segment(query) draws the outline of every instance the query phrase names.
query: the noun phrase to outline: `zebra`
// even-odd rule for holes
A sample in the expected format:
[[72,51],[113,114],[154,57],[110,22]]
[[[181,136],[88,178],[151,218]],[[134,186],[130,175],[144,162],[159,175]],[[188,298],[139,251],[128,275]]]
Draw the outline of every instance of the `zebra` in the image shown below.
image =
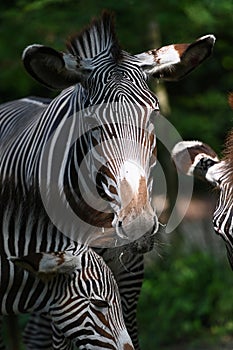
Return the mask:
[[[233,270],[233,128],[229,133],[226,141],[224,155],[220,161],[214,150],[208,145],[199,141],[184,141],[175,145],[172,152],[172,157],[177,167],[184,173],[188,175],[193,175],[203,180],[207,181],[217,188],[219,191],[218,201],[213,216],[213,224],[215,232],[222,237],[225,242],[228,256],[229,262]],[[229,104],[233,110],[233,92],[229,96]]]
[[[45,207],[43,214],[48,224],[43,228],[47,236],[59,237],[61,233],[77,243],[87,245],[96,249],[105,248],[99,251],[114,273],[121,297],[124,319],[134,343],[135,349],[139,348],[136,332],[136,321],[132,321],[136,312],[135,308],[143,278],[143,254],[152,248],[154,237],[159,225],[155,210],[151,204],[152,182],[151,169],[156,165],[156,139],[154,129],[154,121],[159,110],[158,100],[150,90],[147,83],[149,77],[171,81],[182,78],[195,68],[211,54],[215,39],[213,35],[206,35],[189,44],[179,44],[166,46],[136,55],[132,55],[120,48],[115,32],[112,14],[104,12],[101,18],[93,20],[90,26],[79,34],[71,38],[67,43],[68,53],[61,53],[49,47],[37,44],[27,47],[23,53],[23,62],[26,70],[39,82],[50,88],[63,91],[51,101],[45,101],[31,97],[9,102],[0,106],[2,129],[2,154],[0,168],[0,175],[3,188],[10,181],[8,203],[14,201],[14,190],[20,191],[22,200],[26,201],[30,193],[35,194],[35,199],[32,203],[31,211],[35,216],[35,220],[39,220],[36,208]],[[30,237],[38,234],[33,232],[33,220],[27,220],[26,234]],[[14,237],[14,224],[9,225],[6,218],[2,231],[10,230],[9,237]],[[40,253],[40,248],[35,248],[36,253]]]
[[[9,191],[6,186],[2,189],[1,214],[2,225],[15,225],[14,231],[8,229],[8,236],[5,229],[0,236],[0,264],[1,268],[0,281],[0,299],[1,315],[8,315],[34,312],[42,317],[45,313],[50,318],[51,336],[51,345],[53,349],[72,349],[74,345],[82,349],[134,349],[132,342],[126,329],[123,317],[119,292],[115,279],[110,269],[99,255],[91,248],[86,245],[81,245],[73,241],[61,233],[50,234],[51,232],[47,227],[51,224],[42,207],[36,208],[33,204],[36,195],[27,196],[27,200],[22,201],[20,190],[14,192],[14,201],[7,202]],[[34,226],[30,238],[27,233],[27,228],[30,224]],[[35,348],[39,348],[36,343],[38,339],[33,338]],[[32,211],[39,211],[38,215]]]
[[[124,249],[117,248],[107,249],[93,248],[98,254],[102,256],[113,272],[118,285],[121,297],[123,313],[125,318],[125,322],[127,325],[127,329],[130,334],[134,344],[138,344],[136,313],[136,308],[142,284],[144,267],[143,256],[139,251],[139,246],[136,241],[135,247],[132,243],[129,250],[128,246]],[[48,342],[52,348],[52,331],[49,320],[42,335],[41,332],[41,327],[45,324],[45,320],[41,314],[33,313],[28,323],[28,327],[24,332],[24,341],[27,345],[29,349],[33,349],[38,348],[39,344],[40,344],[42,348],[46,348]],[[29,97],[21,101],[19,100],[15,102],[15,108],[20,111],[23,110],[24,115],[26,116],[36,112],[39,110],[45,110],[50,102],[50,100],[42,98]],[[140,247],[141,251],[145,250],[148,244],[148,238],[144,244],[141,240]],[[34,323],[37,318],[38,329],[35,329],[35,326],[31,327],[30,322]],[[39,342],[34,339],[38,339],[38,333],[40,334]],[[151,240],[151,247],[153,244],[153,240]],[[49,315],[47,315],[47,319],[50,320]],[[37,198],[36,203],[40,202]],[[34,216],[38,218],[38,214]],[[46,330],[48,334],[46,338]],[[42,323],[40,325],[40,318]]]

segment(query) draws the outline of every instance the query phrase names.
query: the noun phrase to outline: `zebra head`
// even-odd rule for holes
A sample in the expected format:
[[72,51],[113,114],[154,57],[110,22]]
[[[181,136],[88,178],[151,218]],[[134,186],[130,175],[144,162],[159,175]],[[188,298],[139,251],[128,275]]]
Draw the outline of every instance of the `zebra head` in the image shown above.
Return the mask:
[[[203,180],[207,181],[217,188],[219,191],[218,201],[213,216],[214,231],[221,236],[226,243],[229,260],[233,270],[233,131],[231,131],[228,136],[223,159],[219,160],[217,154],[212,150],[210,146],[199,141],[183,141],[175,145],[172,152],[172,157],[177,168],[187,175],[193,175]],[[233,108],[233,94],[230,94],[229,102],[231,107]]]
[[[47,114],[53,117],[54,126],[64,120],[71,124],[64,142],[64,154],[61,158],[57,179],[65,179],[59,187],[59,191],[65,187],[65,209],[68,203],[81,219],[93,227],[87,231],[89,236],[94,226],[98,234],[91,243],[95,246],[122,245],[139,239],[146,233],[154,234],[158,229],[158,220],[155,209],[151,206],[151,195],[152,183],[151,170],[156,163],[156,133],[153,128],[156,123],[156,114],[159,110],[158,100],[148,87],[147,82],[150,77],[157,79],[176,80],[185,76],[210,55],[215,39],[213,35],[207,35],[198,39],[191,44],[182,44],[170,45],[139,54],[132,55],[122,50],[117,40],[114,28],[112,15],[105,12],[100,19],[94,20],[88,28],[67,42],[68,53],[59,52],[49,47],[34,45],[27,47],[23,54],[23,61],[26,69],[36,80],[50,88],[65,89],[48,107]],[[54,144],[58,138],[58,134],[52,125],[51,129],[56,137]],[[70,117],[75,115],[76,119]]]
[[9,259],[19,266],[31,272],[47,286],[47,292],[43,294],[45,300],[41,301],[41,296],[38,298],[42,305],[46,305],[42,310],[36,305],[34,311],[47,312],[47,318],[51,320],[48,326],[48,332],[51,332],[51,347],[58,349],[71,349],[73,344],[80,349],[99,350],[107,349],[124,350],[126,349],[131,350],[135,349],[129,336],[123,319],[120,295],[118,289],[115,279],[111,271],[100,256],[95,253],[92,249],[83,247],[82,249],[78,248],[76,253],[73,251],[41,253],[34,253],[20,258],[16,257],[12,257]]

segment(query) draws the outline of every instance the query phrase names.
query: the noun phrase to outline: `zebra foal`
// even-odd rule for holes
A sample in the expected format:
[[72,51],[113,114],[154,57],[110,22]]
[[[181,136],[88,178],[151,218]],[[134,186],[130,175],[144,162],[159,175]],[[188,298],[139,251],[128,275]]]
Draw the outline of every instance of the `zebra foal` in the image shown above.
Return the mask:
[[[44,347],[46,339],[39,327],[37,337],[31,336],[29,341],[25,336],[25,342],[29,349],[40,349],[43,343],[43,348],[64,349],[72,349],[75,345],[81,349],[134,349],[123,319],[120,296],[115,279],[111,271],[100,256],[91,249],[84,245],[80,245],[58,232],[54,236],[49,229],[50,223],[42,208],[38,208],[34,206],[35,195],[27,197],[27,201],[22,201],[20,192],[14,192],[14,196],[10,202],[6,204],[10,191],[6,191],[6,185],[2,191],[0,210],[3,229],[0,235],[0,315],[7,315],[33,312],[41,318],[46,317],[49,321],[48,326],[50,337],[49,343]],[[15,226],[13,230],[6,231],[6,226]],[[30,237],[28,233],[28,228],[32,229]],[[36,215],[37,210],[41,212]]]
[[[177,167],[184,173],[188,175],[193,175],[203,180],[207,181],[217,188],[219,191],[218,201],[213,216],[213,223],[215,232],[222,237],[225,242],[229,261],[233,270],[233,130],[231,130],[227,138],[223,157],[220,161],[215,151],[210,146],[199,141],[184,141],[176,144],[172,152],[172,157]],[[229,104],[233,110],[233,92],[229,96]]]
[[[156,114],[159,110],[158,100],[150,90],[147,84],[149,78],[172,80],[180,79],[196,67],[211,54],[215,39],[213,35],[207,35],[190,44],[181,44],[171,45],[139,54],[132,55],[121,49],[115,33],[112,15],[105,12],[100,19],[94,20],[88,28],[67,42],[68,53],[63,53],[41,45],[31,45],[23,52],[23,60],[26,70],[38,81],[48,87],[63,90],[56,98],[50,101],[27,98],[3,104],[0,108],[2,128],[2,155],[0,165],[0,174],[3,190],[9,192],[5,199],[9,209],[14,201],[14,190],[19,191],[22,203],[31,202],[31,211],[27,211],[25,231],[18,225],[17,216],[8,214],[4,207],[5,217],[2,233],[12,241],[17,233],[25,232],[23,246],[35,236],[45,234],[46,240],[52,237],[54,241],[59,242],[59,237],[66,237],[77,243],[86,244],[97,249],[106,248],[98,251],[110,267],[115,276],[119,289],[125,322],[136,349],[139,348],[136,329],[136,306],[143,278],[143,254],[152,248],[154,236],[158,229],[158,220],[155,209],[151,205],[152,182],[151,169],[156,165],[156,134],[154,130],[156,123]],[[29,244],[30,254],[47,252],[39,245]],[[40,223],[34,231],[35,221]],[[18,207],[22,208],[19,200]],[[45,226],[40,224],[45,221]]]

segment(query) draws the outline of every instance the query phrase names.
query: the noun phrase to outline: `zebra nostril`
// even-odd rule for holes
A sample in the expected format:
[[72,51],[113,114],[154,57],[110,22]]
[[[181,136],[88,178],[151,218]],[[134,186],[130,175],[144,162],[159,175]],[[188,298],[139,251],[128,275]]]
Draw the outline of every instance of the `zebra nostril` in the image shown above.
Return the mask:
[[117,227],[122,227],[122,221],[119,220],[117,224],[119,226]]
[[127,239],[128,240],[129,238],[125,231],[124,232],[123,225],[123,220],[118,220],[116,226],[116,233],[119,237],[123,239]]

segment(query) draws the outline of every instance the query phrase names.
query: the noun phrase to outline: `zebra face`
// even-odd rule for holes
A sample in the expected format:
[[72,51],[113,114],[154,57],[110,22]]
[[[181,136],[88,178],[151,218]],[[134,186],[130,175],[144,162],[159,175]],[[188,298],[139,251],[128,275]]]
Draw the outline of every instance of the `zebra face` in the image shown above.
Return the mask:
[[[111,225],[115,230],[118,241],[129,243],[136,240],[148,232],[152,232],[157,231],[158,222],[156,214],[151,205],[151,192],[153,180],[151,176],[151,169],[156,165],[156,137],[154,131],[153,118],[153,110],[147,106],[139,106],[125,100],[124,105],[118,102],[112,103],[106,106],[101,106],[101,115],[100,119],[105,121],[89,135],[90,155],[87,159],[86,172],[88,175],[88,168],[93,170],[89,173],[100,197],[98,202],[108,203],[108,210],[112,212]],[[88,187],[83,184],[83,189]],[[95,189],[91,193],[93,196]]]
[[[63,207],[59,213],[65,213],[70,206],[69,218],[65,221],[74,223],[73,212],[80,220],[72,226],[79,227],[89,245],[103,247],[124,245],[139,239],[145,234],[154,234],[158,229],[158,220],[155,209],[151,205],[151,192],[152,184],[151,169],[156,163],[156,135],[154,131],[154,123],[156,128],[156,117],[153,121],[152,115],[159,110],[158,100],[150,90],[147,84],[149,78],[176,80],[186,75],[210,55],[215,39],[212,34],[200,38],[191,44],[181,44],[171,45],[139,54],[132,55],[122,50],[116,38],[112,16],[105,12],[100,19],[94,20],[88,28],[80,34],[70,39],[67,44],[68,53],[61,53],[51,48],[39,45],[33,45],[26,48],[23,54],[23,61],[26,69],[35,79],[51,88],[66,89],[49,106],[43,118],[53,116],[45,121],[52,126],[47,126],[54,138],[50,143],[52,150],[59,142],[59,152],[54,155],[48,150],[47,165],[45,161],[48,188],[43,191],[47,196],[52,177],[51,173],[57,168],[55,179]],[[59,133],[63,133],[67,122],[70,126],[61,146]],[[58,224],[59,229],[65,233],[73,230],[68,228]],[[56,199],[47,206],[48,210],[60,201]],[[55,159],[53,168],[51,164],[51,158]],[[62,215],[58,214],[59,218],[52,222],[59,221]]]
[[[152,182],[150,175],[152,167],[156,164],[156,138],[154,130],[154,114],[159,111],[158,101],[155,95],[150,91],[146,82],[147,77],[141,67],[138,59],[121,50],[118,60],[111,56],[105,59],[101,66],[93,59],[94,68],[87,80],[86,87],[88,105],[95,106],[90,108],[91,113],[85,117],[88,124],[83,129],[89,129],[91,125],[97,124],[96,128],[92,129],[86,142],[90,156],[87,160],[86,172],[92,179],[93,183],[97,185],[97,190],[101,198],[109,202],[109,207],[113,213],[111,225],[115,230],[118,242],[134,241],[148,232],[156,232],[158,227],[156,214],[150,203]],[[83,184],[84,189],[89,187]]]
[[[33,274],[38,278],[34,282],[34,286],[38,285],[38,281],[41,280],[43,284],[39,286],[40,300],[40,306],[36,305],[34,311],[47,313],[50,320],[48,327],[51,327],[48,334],[51,334],[51,347],[53,340],[58,348],[64,346],[75,345],[80,349],[98,350],[109,349],[117,350],[134,349],[123,319],[120,295],[118,289],[115,279],[110,269],[105,263],[102,258],[91,249],[86,247],[81,247],[74,244],[71,250],[60,252],[38,253],[34,253],[21,257],[9,257],[10,261]],[[27,309],[27,301],[25,301],[24,312],[31,311]]]
[[51,308],[50,314],[55,325],[64,336],[80,349],[91,349],[99,350],[111,347],[111,349],[120,350],[126,349],[130,350],[134,349],[123,319],[120,297],[115,279],[111,271],[100,256],[96,254],[93,250],[89,249],[79,258],[79,266],[73,270],[73,272],[65,276],[59,281],[60,289]]

